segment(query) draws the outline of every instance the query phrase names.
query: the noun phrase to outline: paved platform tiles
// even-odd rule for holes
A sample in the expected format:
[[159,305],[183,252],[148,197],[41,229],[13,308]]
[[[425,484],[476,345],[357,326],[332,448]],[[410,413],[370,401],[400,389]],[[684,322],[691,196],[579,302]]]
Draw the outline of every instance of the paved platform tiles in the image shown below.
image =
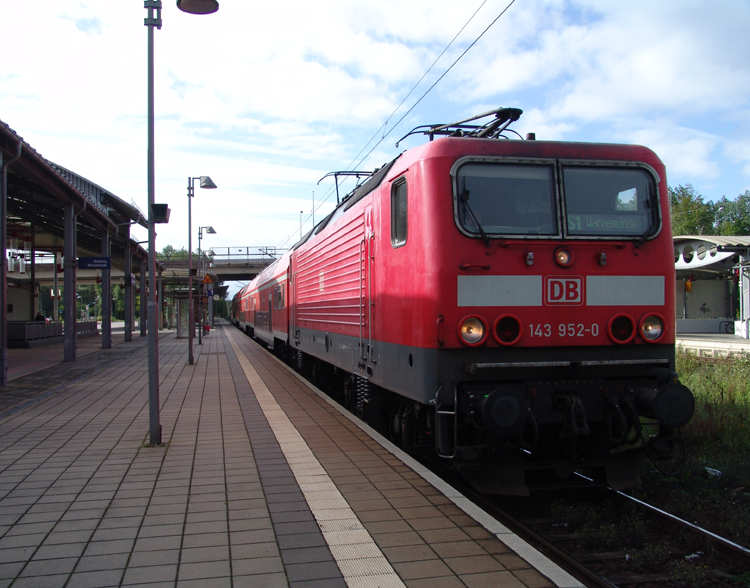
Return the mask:
[[79,338],[77,345],[77,360],[73,362],[64,362],[64,346],[61,341],[26,349],[8,349],[8,384],[4,389],[0,389],[0,420],[10,413],[26,406],[68,385],[75,380],[83,378],[119,360],[123,355],[134,353],[143,345],[147,344],[147,338],[140,339],[137,333],[132,334],[136,344],[120,345],[124,340],[124,333],[122,327],[113,332],[111,349],[101,349],[101,334]]
[[[64,361],[64,345],[62,340],[55,340],[54,342],[44,343],[31,348],[23,349],[12,348],[8,350],[8,363],[9,367],[8,376],[9,381],[13,381],[21,377],[58,364]],[[99,330],[96,334],[89,334],[77,337],[77,357],[81,358],[98,352],[102,350],[101,324]],[[113,322],[111,332],[111,345],[115,346],[124,341],[124,322]],[[133,331],[132,336],[136,340],[139,336],[139,331]]]
[[477,524],[469,504],[462,511],[460,497],[445,494],[372,437],[239,331],[227,325],[214,330],[195,351],[196,364],[187,365],[187,340],[160,336],[161,421],[165,446],[148,448],[148,383],[145,341],[118,344],[117,358],[0,421],[0,587],[73,588],[122,586],[163,587],[315,586],[502,587],[578,586],[577,582],[492,521]]

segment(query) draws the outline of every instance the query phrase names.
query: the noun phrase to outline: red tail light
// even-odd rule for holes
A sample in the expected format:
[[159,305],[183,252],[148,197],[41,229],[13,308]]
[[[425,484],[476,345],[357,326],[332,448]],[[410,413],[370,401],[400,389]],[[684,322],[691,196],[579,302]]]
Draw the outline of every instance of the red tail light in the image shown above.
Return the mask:
[[497,318],[493,326],[493,335],[495,339],[499,344],[507,346],[514,345],[521,339],[522,333],[522,327],[519,319],[513,315],[503,315]]
[[610,339],[614,342],[620,344],[625,344],[631,342],[634,337],[636,329],[634,319],[626,314],[616,315],[610,320],[607,328]]

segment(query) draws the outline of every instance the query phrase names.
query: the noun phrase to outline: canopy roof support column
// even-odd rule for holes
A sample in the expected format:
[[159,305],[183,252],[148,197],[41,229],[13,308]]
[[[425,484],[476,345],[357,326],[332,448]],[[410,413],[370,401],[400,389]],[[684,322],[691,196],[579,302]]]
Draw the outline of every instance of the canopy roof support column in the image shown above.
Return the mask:
[[[111,269],[102,269],[101,295],[102,299],[101,307],[102,311],[102,349],[107,349],[111,348],[111,312],[112,308],[111,273]],[[102,233],[102,242],[101,253],[102,257],[111,258],[109,230],[105,229]]]
[[76,216],[73,202],[66,204],[64,211],[64,361],[75,361],[77,356],[76,339],[76,311],[77,307],[76,274],[77,263],[76,252]]
[[147,282],[146,278],[147,266],[147,262],[141,259],[139,272],[140,282],[140,322],[139,320],[140,328],[140,336],[143,337],[147,335],[147,310],[148,306],[147,291]]
[[59,310],[60,290],[58,277],[59,273],[58,269],[61,261],[59,252],[54,252],[54,259],[53,282],[53,314],[52,321],[59,321],[60,317]]
[[163,295],[164,295],[162,275],[162,271],[158,271],[158,310],[159,308],[158,317],[158,330],[165,328],[164,314],[165,304]]
[[132,335],[134,320],[132,309],[133,307],[133,284],[132,257],[130,233],[130,227],[126,226],[125,231],[124,264],[124,323],[124,341],[128,342],[132,341]]
[[7,326],[7,260],[6,253],[7,231],[7,168],[21,156],[22,144],[19,140],[16,155],[3,164],[2,152],[0,152],[0,167],[1,171],[0,188],[0,302],[0,386],[5,387],[8,382],[8,364],[7,345],[8,341]]
[[34,321],[39,310],[36,279],[35,250],[35,225],[32,221],[30,224],[30,277],[31,281],[30,296],[30,320]]

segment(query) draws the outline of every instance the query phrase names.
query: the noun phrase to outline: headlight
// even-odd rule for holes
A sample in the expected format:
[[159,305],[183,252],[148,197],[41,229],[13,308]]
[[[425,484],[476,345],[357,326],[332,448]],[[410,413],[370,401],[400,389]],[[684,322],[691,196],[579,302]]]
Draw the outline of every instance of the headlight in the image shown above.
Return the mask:
[[665,331],[664,328],[664,321],[658,315],[648,315],[641,321],[640,328],[640,335],[647,341],[654,342],[660,339],[663,335]]
[[571,251],[565,248],[561,248],[556,250],[554,256],[556,263],[562,267],[569,267],[573,262],[573,256]]
[[481,344],[485,339],[487,335],[487,328],[485,322],[481,319],[477,317],[467,317],[459,324],[459,336],[464,343],[470,346],[475,346]]

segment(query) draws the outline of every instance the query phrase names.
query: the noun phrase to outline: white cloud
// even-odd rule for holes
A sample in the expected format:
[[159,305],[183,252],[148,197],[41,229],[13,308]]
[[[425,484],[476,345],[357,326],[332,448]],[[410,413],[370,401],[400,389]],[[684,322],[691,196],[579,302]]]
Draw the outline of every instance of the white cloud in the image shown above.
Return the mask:
[[720,172],[719,165],[715,157],[717,148],[720,144],[720,138],[714,135],[698,132],[692,129],[675,127],[665,123],[647,128],[643,128],[627,133],[627,141],[650,147],[658,154],[667,167],[669,175],[686,176],[690,182],[717,178]]
[[[284,3],[222,2],[219,13],[202,17],[181,13],[172,1],[163,3],[163,29],[155,31],[157,201],[168,201],[173,209],[171,224],[159,228],[160,238],[176,246],[187,245],[186,176],[210,174],[220,187],[215,193],[195,195],[194,215],[217,228],[216,243],[278,244],[299,229],[299,210],[309,211],[311,190],[321,197],[330,187],[316,184],[326,172],[345,168],[482,2],[458,3],[451,0],[323,0],[313,3],[290,0]],[[750,4],[742,0],[708,3],[698,0],[568,0],[528,0],[515,3],[407,119],[358,166],[372,169],[398,154],[392,143],[416,124],[454,121],[501,105],[521,107],[525,112],[515,129],[548,140],[636,141],[654,149],[667,164],[671,184],[692,182],[730,195],[744,190],[750,170],[750,68],[745,57],[750,53]],[[13,3],[3,9],[5,47],[24,47],[0,62],[0,117],[44,155],[146,209],[146,11],[140,2],[85,2],[81,0],[39,0]],[[387,127],[387,131],[472,40],[507,6],[507,0],[488,0],[457,42]],[[424,140],[412,137],[401,149]]]

